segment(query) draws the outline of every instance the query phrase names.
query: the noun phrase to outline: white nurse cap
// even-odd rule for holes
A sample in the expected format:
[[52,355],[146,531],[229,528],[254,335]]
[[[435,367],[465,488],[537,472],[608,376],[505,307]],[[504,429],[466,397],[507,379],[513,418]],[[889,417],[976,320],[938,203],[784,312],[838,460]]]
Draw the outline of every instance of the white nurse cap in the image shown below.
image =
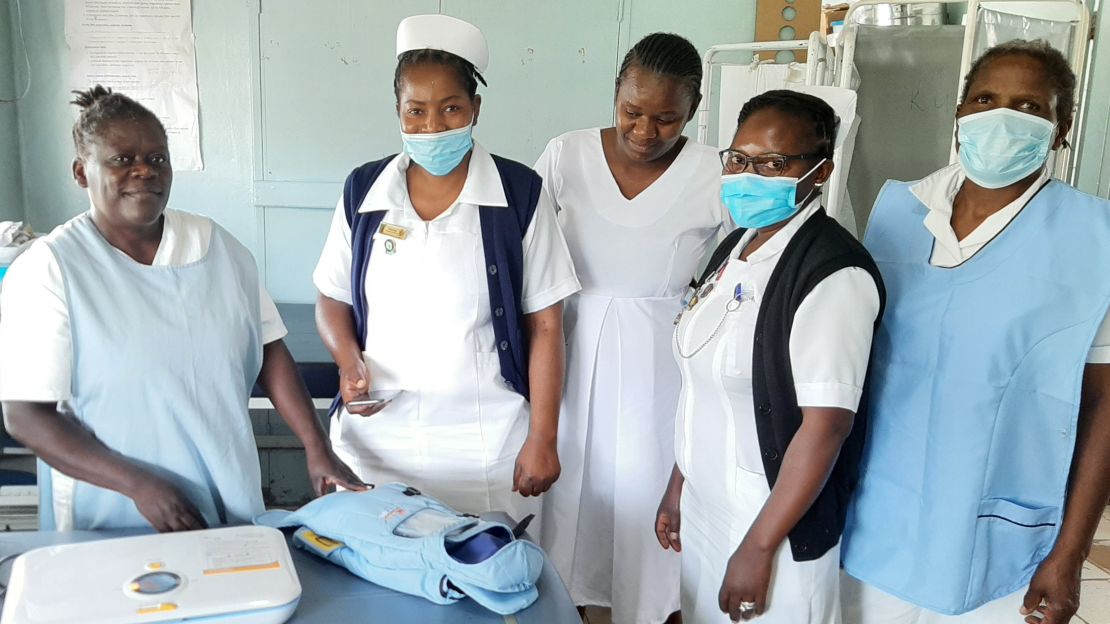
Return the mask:
[[398,27],[397,34],[396,52],[398,57],[407,51],[421,49],[435,49],[452,53],[470,62],[480,74],[485,72],[488,66],[489,58],[488,48],[484,35],[477,27],[465,21],[445,15],[437,14],[411,16],[402,20]]

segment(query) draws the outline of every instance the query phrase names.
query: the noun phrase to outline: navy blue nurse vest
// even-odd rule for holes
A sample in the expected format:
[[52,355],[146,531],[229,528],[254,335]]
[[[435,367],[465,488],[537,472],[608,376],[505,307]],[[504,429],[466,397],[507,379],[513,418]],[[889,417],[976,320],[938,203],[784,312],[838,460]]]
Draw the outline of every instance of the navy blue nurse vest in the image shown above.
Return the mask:
[[[501,179],[509,207],[479,206],[479,214],[493,327],[497,344],[501,373],[508,386],[528,399],[528,347],[524,333],[521,303],[523,280],[523,239],[535,212],[542,189],[542,178],[530,168],[520,163],[493,155],[493,159]],[[380,160],[367,163],[353,170],[344,183],[343,200],[346,219],[352,234],[352,256],[351,287],[356,335],[361,348],[365,349],[366,323],[365,278],[373,245],[372,238],[384,218],[385,210],[358,211],[363,200],[379,176],[397,155],[393,155]],[[333,410],[341,404],[341,397],[337,396]]]

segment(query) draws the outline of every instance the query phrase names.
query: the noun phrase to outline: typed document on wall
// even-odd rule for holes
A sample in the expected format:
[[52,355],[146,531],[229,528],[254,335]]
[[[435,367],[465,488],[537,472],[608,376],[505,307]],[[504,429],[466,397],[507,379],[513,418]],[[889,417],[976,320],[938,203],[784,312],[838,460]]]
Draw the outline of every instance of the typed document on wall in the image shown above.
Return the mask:
[[203,170],[200,146],[197,81],[194,38],[191,20],[191,0],[66,0],[66,38],[70,53],[70,87],[81,91],[99,84],[129,96],[153,111],[161,120],[167,131],[171,160],[174,170]]

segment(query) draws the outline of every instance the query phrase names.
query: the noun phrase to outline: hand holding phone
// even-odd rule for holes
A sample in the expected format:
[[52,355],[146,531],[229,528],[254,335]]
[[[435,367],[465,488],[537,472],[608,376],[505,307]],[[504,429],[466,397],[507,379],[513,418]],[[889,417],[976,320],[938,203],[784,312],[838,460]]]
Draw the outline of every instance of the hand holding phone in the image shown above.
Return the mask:
[[346,405],[349,413],[368,416],[378,409],[366,406],[360,407],[355,407],[348,405],[351,401],[362,399],[366,396],[371,386],[369,373],[365,363],[362,358],[356,358],[345,366],[341,365],[339,385],[342,399]]
[[402,390],[374,390],[357,399],[346,402],[346,406],[355,408],[364,407],[383,407],[387,405],[395,398],[402,393]]

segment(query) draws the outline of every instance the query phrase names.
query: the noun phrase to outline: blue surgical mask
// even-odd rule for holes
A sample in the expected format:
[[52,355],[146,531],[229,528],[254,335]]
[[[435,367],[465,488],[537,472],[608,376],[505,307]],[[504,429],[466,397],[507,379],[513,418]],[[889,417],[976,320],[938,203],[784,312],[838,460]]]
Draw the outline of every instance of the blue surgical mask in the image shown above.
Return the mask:
[[823,159],[801,178],[785,177],[766,177],[750,172],[722,175],[721,199],[737,226],[747,229],[767,227],[790,218],[796,214],[805,203],[808,196],[800,202],[797,199],[797,188],[800,181],[815,173],[825,159]]
[[1006,108],[998,108],[958,118],[959,161],[966,176],[982,188],[995,189],[1011,185],[1038,171],[1045,163],[1054,138],[1055,124],[1040,117]]
[[435,133],[427,134],[401,132],[405,153],[415,162],[431,174],[437,176],[447,175],[457,167],[473,146],[472,131],[473,125],[469,124],[462,128]]

